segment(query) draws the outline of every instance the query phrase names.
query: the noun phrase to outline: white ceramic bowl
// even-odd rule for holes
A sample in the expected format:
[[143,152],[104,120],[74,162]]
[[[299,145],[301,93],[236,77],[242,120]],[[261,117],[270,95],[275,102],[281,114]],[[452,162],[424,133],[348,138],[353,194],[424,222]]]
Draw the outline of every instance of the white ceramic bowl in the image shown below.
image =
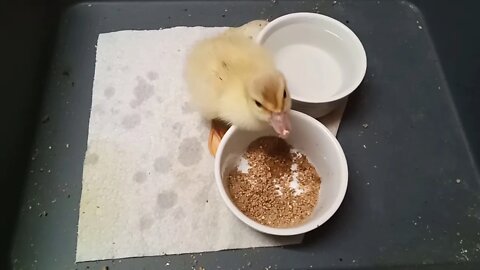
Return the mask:
[[238,129],[234,126],[229,129],[221,141],[215,157],[215,175],[217,186],[224,201],[233,214],[252,228],[265,233],[275,235],[295,235],[307,232],[318,227],[328,220],[338,209],[345,195],[348,181],[348,172],[346,159],[343,151],[337,140],[323,124],[308,115],[295,111],[291,111],[292,131],[287,140],[294,148],[301,150],[315,167],[321,178],[321,182],[318,203],[312,214],[303,224],[288,228],[275,228],[263,225],[249,218],[236,207],[230,198],[228,186],[228,175],[231,169],[234,169],[240,156],[244,153],[251,142],[262,136],[275,135],[272,129],[255,132]]
[[335,108],[338,103],[356,89],[363,79],[366,71],[367,63],[366,53],[359,39],[347,26],[336,20],[326,16],[314,13],[293,13],[278,18],[267,24],[256,37],[256,41],[272,52],[279,70],[283,72],[287,80],[287,86],[290,91],[293,102],[292,108],[306,113],[314,117],[319,117],[327,114]]

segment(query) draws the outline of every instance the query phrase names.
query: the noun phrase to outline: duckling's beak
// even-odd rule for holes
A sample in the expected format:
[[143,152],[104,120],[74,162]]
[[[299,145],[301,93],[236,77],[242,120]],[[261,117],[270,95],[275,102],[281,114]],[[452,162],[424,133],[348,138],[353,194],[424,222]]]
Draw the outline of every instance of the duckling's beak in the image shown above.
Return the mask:
[[270,124],[274,129],[280,137],[284,138],[288,137],[291,128],[289,116],[287,112],[282,112],[280,113],[272,113],[270,120]]

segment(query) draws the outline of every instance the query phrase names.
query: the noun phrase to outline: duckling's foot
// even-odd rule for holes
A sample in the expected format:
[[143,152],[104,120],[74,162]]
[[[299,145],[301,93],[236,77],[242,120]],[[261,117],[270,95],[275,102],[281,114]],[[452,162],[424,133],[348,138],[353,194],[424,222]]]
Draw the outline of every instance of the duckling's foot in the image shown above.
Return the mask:
[[230,126],[230,125],[220,120],[216,119],[215,119],[211,121],[211,128],[208,141],[208,147],[210,152],[212,156],[215,156],[218,146],[225,133],[226,133]]

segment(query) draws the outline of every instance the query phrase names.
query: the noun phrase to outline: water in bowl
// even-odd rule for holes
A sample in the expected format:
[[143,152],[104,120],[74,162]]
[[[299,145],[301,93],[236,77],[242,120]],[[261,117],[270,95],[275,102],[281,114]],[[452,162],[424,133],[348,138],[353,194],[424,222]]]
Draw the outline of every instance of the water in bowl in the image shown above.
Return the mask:
[[290,91],[292,98],[303,100],[320,100],[329,98],[339,91],[342,85],[342,68],[336,59],[330,54],[320,48],[305,44],[294,44],[286,46],[275,52],[274,56],[277,66],[283,73],[287,79],[287,86]]

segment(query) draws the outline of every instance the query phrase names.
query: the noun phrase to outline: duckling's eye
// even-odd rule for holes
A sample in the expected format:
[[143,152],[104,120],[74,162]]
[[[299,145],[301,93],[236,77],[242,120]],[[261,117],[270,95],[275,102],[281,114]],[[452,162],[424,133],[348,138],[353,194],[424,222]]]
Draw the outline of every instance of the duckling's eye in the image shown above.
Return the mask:
[[286,90],[284,90],[283,94],[283,98],[286,98],[287,96]]
[[255,99],[255,103],[260,109],[262,106],[262,104],[256,100]]

